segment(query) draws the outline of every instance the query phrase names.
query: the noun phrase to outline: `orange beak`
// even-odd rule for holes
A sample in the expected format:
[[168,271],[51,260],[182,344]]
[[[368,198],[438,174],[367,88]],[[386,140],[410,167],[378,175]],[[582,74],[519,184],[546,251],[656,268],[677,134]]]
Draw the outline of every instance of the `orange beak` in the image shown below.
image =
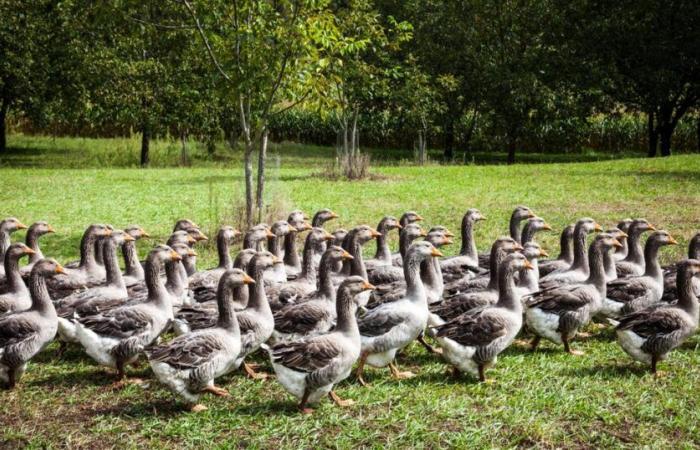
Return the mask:
[[382,236],[383,235],[376,230],[371,230],[371,237],[374,238]]
[[193,249],[189,249],[187,255],[191,257],[195,257],[199,255]]
[[146,232],[142,227],[140,230],[139,230],[142,236],[142,237],[149,238],[150,238],[150,234]]
[[527,217],[529,218],[533,218],[537,216],[531,211],[529,212]]
[[331,211],[330,214],[330,218],[332,219],[339,218],[339,215],[334,212]]
[[552,228],[549,224],[545,222],[543,226],[543,229],[549,231],[553,230],[552,229]]
[[189,244],[193,244],[197,242],[197,240],[191,236],[189,234],[187,238],[187,243]]
[[602,229],[601,225],[596,222],[595,224],[594,222],[594,231],[597,232],[601,232],[602,230]]
[[418,221],[422,221],[425,219],[422,216],[418,215],[416,215],[416,219],[414,220]]
[[28,247],[24,250],[24,254],[27,255],[32,255],[37,253],[32,249]]
[[250,284],[255,284],[255,280],[253,278],[246,274],[244,274],[243,283],[247,285]]
[[201,240],[205,241],[208,240],[208,237],[200,231],[199,231],[197,235],[197,240]]
[[176,262],[178,261],[182,261],[182,257],[176,252],[175,251],[171,251],[170,256],[172,261]]
[[18,230],[25,229],[29,228],[28,227],[22,223],[20,222],[18,222],[17,227]]
[[651,224],[649,224],[649,230],[654,231],[658,230],[657,229],[656,227]]
[[438,249],[434,248],[431,251],[431,256],[436,257],[442,257],[444,256]]
[[525,250],[524,249],[524,248],[521,244],[517,243],[516,243],[514,247],[514,250],[519,251]]
[[621,248],[623,247],[621,243],[616,239],[614,239],[613,242],[613,246],[616,248]]
[[401,225],[397,223],[395,227],[395,228],[400,230],[403,229],[403,225],[402,227]]
[[346,251],[343,251],[341,258],[344,260],[352,260],[355,258]]
[[528,270],[534,270],[534,266],[529,261],[525,260],[527,261],[524,261],[524,268]]
[[449,239],[450,238],[445,238],[442,243],[444,245],[450,245],[454,243],[453,240]]
[[128,242],[132,242],[136,240],[134,237],[128,234],[125,234],[124,239],[124,241]]
[[266,231],[266,237],[269,238],[274,238],[275,236],[274,232],[273,234],[269,229],[267,230]]
[[673,237],[669,236],[669,244],[672,245],[678,245],[678,243]]
[[64,268],[59,264],[57,264],[55,271],[55,273],[62,274],[66,274],[66,272]]
[[549,257],[549,255],[546,251],[542,250],[540,250],[540,252],[539,256],[542,257]]
[[47,232],[50,233],[55,233],[55,229],[50,225],[48,225],[47,228]]
[[112,233],[112,229],[108,228],[106,228],[104,235],[105,236],[110,236]]
[[272,260],[273,264],[281,263],[283,261],[281,260],[277,257],[273,255]]
[[376,287],[370,283],[366,281],[365,281],[362,286],[363,290],[372,290],[376,289]]

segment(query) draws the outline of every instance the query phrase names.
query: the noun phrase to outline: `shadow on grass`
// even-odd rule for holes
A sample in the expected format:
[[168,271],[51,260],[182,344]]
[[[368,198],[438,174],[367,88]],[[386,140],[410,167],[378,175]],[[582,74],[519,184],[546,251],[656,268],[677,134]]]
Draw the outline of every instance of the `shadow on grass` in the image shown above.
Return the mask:
[[649,369],[643,365],[630,362],[629,364],[597,364],[592,366],[584,367],[569,368],[565,369],[565,373],[572,376],[580,376],[600,378],[607,380],[619,379],[621,377],[641,378],[649,374]]

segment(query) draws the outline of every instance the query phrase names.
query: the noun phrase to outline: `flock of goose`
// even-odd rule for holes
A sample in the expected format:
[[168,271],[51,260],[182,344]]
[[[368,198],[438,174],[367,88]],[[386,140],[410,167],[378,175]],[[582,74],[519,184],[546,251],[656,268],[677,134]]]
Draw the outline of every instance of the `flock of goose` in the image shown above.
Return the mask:
[[[268,353],[278,382],[300,401],[299,408],[305,412],[327,394],[339,406],[352,402],[339,398],[332,388],[355,369],[358,382],[364,384],[364,366],[387,367],[397,379],[414,376],[396,367],[395,355],[415,340],[453,365],[456,376],[464,371],[486,382],[485,371],[520,333],[532,335],[533,350],[544,337],[573,355],[572,342],[580,329],[596,318],[601,326],[615,326],[618,344],[634,359],[646,363],[657,374],[657,363],[696,331],[698,324],[700,284],[700,232],[691,239],[687,259],[662,269],[658,256],[662,246],[678,244],[666,231],[657,230],[645,219],[625,219],[605,232],[593,219],[583,218],[562,230],[560,255],[552,260],[536,241],[537,233],[552,228],[525,206],[517,206],[510,217],[510,236],[498,237],[487,254],[478,254],[473,229],[485,216],[475,209],[466,210],[461,225],[461,248],[458,256],[444,258],[439,248],[453,243],[454,235],[444,227],[421,228],[422,217],[414,212],[384,217],[375,229],[366,225],[330,233],[322,227],[338,215],[324,208],[311,219],[294,210],[285,221],[258,225],[245,232],[242,249],[232,260],[231,247],[241,232],[226,225],[216,235],[219,264],[211,269],[197,270],[195,245],[208,237],[191,220],[179,220],[166,243],[153,246],[143,263],[138,258],[135,242],[149,235],[138,225],[119,230],[101,223],[89,226],[82,237],[79,262],[63,265],[42,255],[38,238],[55,230],[45,222],[36,222],[27,229],[26,244],[10,242],[11,233],[27,227],[13,217],[0,221],[0,256],[5,264],[0,269],[0,380],[12,389],[27,367],[27,363],[53,340],[59,341],[61,354],[68,345],[80,345],[98,364],[117,369],[118,385],[139,380],[126,378],[126,368],[144,354],[158,380],[183,399],[194,412],[207,408],[198,401],[203,392],[226,396],[228,391],[214,384],[215,379],[241,367],[250,378],[267,377],[245,359],[260,349]],[[363,259],[363,247],[376,238],[375,258]],[[388,235],[399,232],[399,252],[390,251]],[[306,233],[301,256],[296,248],[301,234]],[[20,266],[22,257],[28,256],[28,265]],[[119,253],[123,254],[124,270],[120,268]]]

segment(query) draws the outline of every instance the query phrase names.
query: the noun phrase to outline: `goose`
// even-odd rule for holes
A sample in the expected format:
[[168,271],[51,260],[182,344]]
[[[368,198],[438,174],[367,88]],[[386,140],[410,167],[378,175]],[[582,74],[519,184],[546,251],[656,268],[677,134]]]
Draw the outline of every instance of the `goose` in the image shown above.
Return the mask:
[[522,231],[520,243],[523,245],[530,242],[534,241],[535,234],[541,231],[551,231],[552,229],[550,225],[541,217],[536,216],[531,218],[527,219]]
[[[343,247],[343,242],[348,233],[347,229],[340,228],[330,233],[335,237],[331,244],[333,245]],[[336,273],[340,272],[342,269],[343,263],[342,261],[338,261],[333,269],[333,272]]]
[[88,227],[84,233],[81,240],[80,249],[81,254],[80,261],[77,267],[73,269],[65,269],[66,274],[46,280],[51,298],[55,300],[71,294],[78,289],[82,289],[98,285],[104,282],[106,274],[106,269],[96,263],[94,249],[97,238],[109,236],[113,231],[104,224],[93,224]]
[[532,343],[532,350],[536,349],[543,337],[555,343],[563,345],[566,352],[573,355],[579,355],[583,353],[571,349],[570,342],[580,328],[586,325],[599,310],[606,295],[606,286],[603,259],[603,254],[614,247],[618,248],[622,245],[609,234],[601,233],[594,240],[590,246],[588,262],[590,267],[588,279],[582,283],[566,284],[536,292],[524,298],[526,322],[528,326],[536,335]]
[[[373,239],[379,237],[379,233],[367,225],[361,225],[352,229],[345,238],[342,246],[354,259],[343,261],[343,267],[341,271],[333,277],[334,285],[338,286],[345,277],[352,276],[359,276],[367,280],[367,272],[362,253],[362,246]],[[369,297],[369,292],[359,293],[361,306],[365,306]]]
[[284,242],[284,261],[285,267],[288,277],[295,278],[301,271],[301,261],[296,246],[296,242],[298,234],[299,233],[310,230],[313,228],[310,223],[307,222],[304,213],[298,210],[294,211],[288,216],[287,221],[296,231],[291,230],[285,237]]
[[663,230],[652,232],[646,243],[644,251],[645,271],[642,276],[631,276],[608,282],[607,287],[607,294],[602,305],[601,314],[607,317],[616,318],[644,308],[659,301],[663,294],[663,273],[659,263],[658,256],[661,247],[667,245],[677,245],[677,241],[667,232]]
[[552,272],[548,275],[541,278],[540,283],[541,290],[567,283],[579,283],[586,280],[589,276],[589,267],[588,254],[586,248],[586,238],[589,233],[602,231],[602,227],[591,218],[582,218],[576,222],[574,233],[574,258],[570,267],[564,270],[560,270]]
[[[616,263],[617,259],[617,252],[606,252],[604,256],[604,264],[606,276],[606,281],[610,282],[617,279]],[[611,228],[605,231],[605,232],[612,235],[616,239],[625,247],[628,235],[623,231],[618,228]]]
[[[427,301],[429,305],[440,301],[442,298],[444,286],[443,278],[439,259],[435,257],[431,257],[421,263],[420,276],[426,291]],[[397,300],[405,297],[406,293],[406,281],[403,279],[398,281],[380,286],[376,286],[371,296],[369,307],[374,308],[379,304]],[[435,247],[439,249],[443,246],[453,244],[452,239],[447,235],[453,235],[443,227],[435,227],[427,233],[425,241],[429,242]]]
[[361,277],[353,276],[343,281],[338,290],[336,303],[337,315],[337,324],[333,332],[278,344],[271,348],[267,348],[273,368],[281,385],[300,401],[298,408],[304,413],[310,413],[314,411],[306,405],[315,405],[327,394],[339,406],[348,406],[354,403],[348,400],[341,400],[333,390],[334,385],[347,378],[360,355],[361,340],[356,317],[358,305],[356,298],[357,294],[370,290],[374,287]]
[[389,246],[388,235],[390,231],[396,229],[400,230],[403,228],[395,217],[391,216],[385,216],[380,221],[377,227],[377,231],[382,235],[377,237],[377,249],[374,258],[364,261],[368,271],[372,271],[379,266],[392,266],[392,254]]
[[461,237],[462,241],[459,255],[446,258],[440,261],[441,269],[445,280],[449,282],[467,275],[472,276],[474,270],[465,270],[465,267],[475,268],[479,266],[479,260],[475,239],[474,241],[473,230],[474,224],[479,221],[486,220],[486,217],[477,209],[472,208],[466,211],[462,219],[461,228]]
[[[103,249],[105,236],[99,236],[94,245],[95,261],[100,268],[104,269],[104,253]],[[68,268],[75,268],[79,265],[79,261],[76,261],[65,266]],[[107,223],[106,226],[111,232],[115,229],[113,225]]]
[[439,257],[443,254],[428,242],[423,241],[412,244],[407,253],[404,263],[404,270],[407,287],[407,293],[405,298],[392,302],[383,304],[369,311],[358,320],[361,339],[361,354],[357,372],[358,381],[362,384],[366,384],[362,376],[365,363],[375,367],[384,367],[388,365],[394,377],[401,379],[413,376],[411,372],[400,372],[394,362],[395,353],[409,344],[423,332],[427,324],[428,316],[427,299],[425,289],[419,275],[420,263],[430,257]]
[[217,233],[216,238],[216,244],[218,255],[218,265],[214,268],[197,272],[189,277],[188,282],[190,288],[195,289],[201,286],[214,286],[218,285],[219,279],[226,270],[231,269],[233,265],[230,253],[230,246],[233,240],[242,233],[231,226],[222,226]]
[[[16,231],[28,228],[16,218],[11,217],[0,221],[0,261],[4,261],[5,257],[5,253],[11,245],[11,240],[10,235]],[[5,270],[3,266],[0,270],[0,281],[5,279]]]
[[29,361],[52,341],[57,331],[57,323],[56,314],[47,289],[45,278],[64,272],[64,268],[53,259],[45,259],[35,264],[31,273],[29,286],[32,303],[28,310],[11,313],[0,317],[0,380],[5,384],[7,389],[13,389],[24,372]]
[[106,283],[98,286],[75,292],[58,300],[54,304],[58,319],[58,338],[60,345],[58,352],[59,357],[65,352],[68,343],[79,343],[74,318],[76,309],[90,302],[106,303],[114,301],[125,301],[128,297],[128,293],[124,283],[118,260],[118,248],[125,242],[134,241],[133,237],[121,230],[113,230],[106,240],[103,248],[106,273]]
[[461,291],[446,297],[439,303],[430,306],[429,325],[433,326],[442,324],[453,319],[463,313],[472,309],[494,304],[498,299],[498,268],[509,254],[524,248],[511,237],[501,237],[492,244],[491,255],[489,259],[490,269],[488,278],[477,278],[472,281],[472,286],[463,286]]
[[523,319],[522,305],[514,281],[515,272],[534,269],[532,265],[523,254],[515,253],[507,256],[499,268],[499,288],[498,301],[493,305],[463,313],[450,321],[431,330],[438,343],[443,350],[443,357],[455,367],[455,373],[466,372],[478,377],[479,381],[486,382],[485,368],[495,363],[497,356],[511,344],[521,328]]
[[[389,266],[379,266],[370,272],[368,272],[368,278],[371,283],[375,285],[380,285],[399,281],[403,279],[403,270],[401,266],[393,265]],[[403,258],[412,242],[419,237],[423,237],[427,236],[427,232],[420,227],[417,223],[410,223],[401,229],[399,243],[401,259],[403,262]]]
[[159,345],[145,349],[149,363],[157,379],[164,384],[174,393],[182,397],[191,405],[190,410],[194,412],[202,411],[207,409],[204,405],[197,403],[202,392],[209,392],[218,396],[229,396],[228,391],[215,385],[215,379],[230,372],[233,368],[241,347],[240,328],[233,305],[233,294],[234,288],[254,283],[253,279],[240,269],[227,269],[220,277],[217,299],[218,311],[218,319],[215,326],[179,336],[166,344]]
[[257,251],[265,251],[265,243],[267,239],[275,238],[275,236],[271,231],[267,224],[258,224],[249,229],[244,235],[243,244],[243,248],[248,249],[253,249]]
[[331,279],[331,270],[337,261],[352,260],[353,258],[349,253],[338,246],[330,246],[323,255],[320,266],[320,273],[317,290],[296,303],[285,306],[274,313],[275,329],[272,337],[275,342],[294,340],[306,336],[329,332],[336,320],[336,292]]
[[[271,228],[272,237],[268,238],[268,250],[280,260],[284,258],[283,244],[285,236],[292,231],[298,231],[285,220],[274,222]],[[265,279],[266,282],[271,284],[278,283],[283,283],[287,281],[287,273],[284,264],[275,264],[272,271],[266,272]]]
[[[323,228],[324,224],[329,221],[334,219],[339,218],[339,215],[329,209],[325,208],[316,212],[311,220],[311,224],[312,228]],[[317,268],[321,258],[327,247],[327,243],[324,239],[324,241],[318,242],[315,251],[314,263]]]
[[315,258],[315,253],[319,247],[317,243],[331,241],[334,237],[322,228],[316,227],[308,234],[305,242],[302,261],[302,270],[296,279],[285,283],[276,285],[266,290],[271,307],[274,311],[278,310],[287,304],[294,303],[300,298],[303,298],[316,290],[318,265],[317,267],[314,262]]
[[41,250],[39,244],[39,238],[44,235],[50,233],[56,233],[53,227],[45,221],[38,221],[30,225],[27,231],[25,241],[27,246],[33,250],[33,254],[29,254],[29,260],[28,264],[21,268],[20,271],[22,278],[28,280],[32,268],[35,263],[44,258],[43,252]]
[[574,256],[574,250],[573,245],[575,224],[570,224],[563,229],[560,238],[560,252],[557,259],[540,261],[538,267],[540,275],[543,277],[555,271],[563,271],[569,268],[573,262]]
[[[512,238],[508,236],[504,236],[495,240],[491,247],[489,261],[489,270],[485,271],[481,270],[476,276],[469,275],[453,281],[446,283],[444,290],[444,297],[449,297],[456,294],[487,289],[490,286],[496,292],[498,267],[507,254],[516,251],[524,250],[522,246]],[[497,256],[497,260],[492,259]]]
[[624,259],[616,263],[617,277],[622,278],[628,276],[638,276],[643,274],[645,269],[645,265],[643,247],[641,241],[641,237],[644,232],[651,231],[656,231],[656,228],[645,219],[635,219],[629,226],[627,242],[628,246],[628,254]]
[[616,334],[618,343],[633,359],[650,365],[652,373],[656,376],[663,374],[656,369],[658,361],[665,359],[668,353],[679,346],[697,330],[699,309],[697,297],[693,291],[692,282],[700,272],[700,260],[690,259],[681,262],[678,266],[678,291],[679,297],[677,305],[659,304],[627,315],[622,318],[616,328]]
[[[523,220],[536,217],[535,215],[529,207],[522,205],[518,205],[513,211],[510,217],[509,226],[509,231],[510,237],[514,239],[517,243],[521,244],[521,229],[520,225]],[[479,267],[488,268],[490,267],[489,261],[490,255],[489,253],[479,254]]]
[[524,244],[522,253],[530,263],[530,267],[525,268],[516,273],[517,283],[515,290],[518,299],[522,299],[526,295],[531,294],[539,290],[539,276],[538,261],[540,257],[548,257],[549,255],[542,249],[540,245],[533,241],[531,241]]
[[[193,299],[198,303],[209,303],[206,306],[215,308],[217,297],[216,298],[217,288],[213,287],[199,287],[192,290]],[[246,271],[250,261],[257,252],[252,249],[242,249],[237,255],[233,262],[233,267]],[[248,288],[244,286],[235,289],[235,307],[237,311],[244,309],[246,307],[248,300]]]
[[13,243],[6,251],[4,257],[4,268],[6,276],[6,284],[0,296],[0,316],[11,312],[27,310],[31,307],[32,301],[30,293],[21,276],[19,268],[19,259],[27,255],[34,255],[34,250],[26,245],[21,243]]
[[[664,293],[662,297],[662,300],[668,303],[674,302],[678,299],[678,295],[676,287],[678,264],[674,264],[664,269]],[[689,241],[688,250],[688,259],[700,259],[700,233],[696,233]],[[692,279],[692,283],[695,295],[700,297],[700,279],[696,277]]]
[[169,326],[173,317],[172,307],[169,296],[160,277],[163,262],[167,260],[180,261],[182,257],[167,245],[159,245],[149,253],[145,268],[148,291],[148,297],[146,301],[134,304],[127,304],[100,314],[76,318],[77,337],[88,355],[101,365],[116,368],[118,377],[117,386],[123,385],[126,380],[125,366],[135,361],[144,348],[154,343]]
[[[179,245],[186,245],[191,248],[198,242],[197,239],[188,232],[184,230],[173,231],[166,242],[166,245],[172,248]],[[180,279],[185,280],[189,279],[191,267],[189,269],[185,264],[184,259],[180,261],[170,265],[171,269],[176,268],[179,272]],[[161,275],[167,276],[167,270],[168,266],[167,263],[164,267],[164,271]],[[145,284],[142,284],[141,289],[146,288]],[[190,266],[197,261],[193,261],[187,266]]]
[[256,282],[249,285],[249,299],[246,308],[236,315],[240,327],[241,343],[240,353],[234,364],[235,369],[242,365],[247,375],[254,379],[266,378],[265,374],[257,374],[252,367],[245,362],[245,358],[259,349],[261,345],[269,340],[274,330],[274,318],[265,292],[263,280],[265,270],[266,270],[279,260],[271,253],[267,251],[257,253],[251,260],[248,267],[248,273]]
[[[624,260],[628,254],[628,243],[626,238],[624,241],[619,241],[622,243],[623,247],[614,253],[615,260],[620,261]],[[617,229],[618,229],[626,234],[628,234],[631,225],[634,220],[630,218],[626,218],[622,220],[617,224]]]
[[[416,223],[424,220],[424,218],[414,211],[407,211],[399,218],[399,224],[403,230],[410,224]],[[398,267],[402,267],[402,261],[403,255],[400,248],[399,252],[392,254],[392,264]],[[404,251],[408,248],[407,244]]]
[[143,228],[137,225],[132,225],[125,228],[124,232],[131,236],[134,240],[124,240],[121,246],[124,262],[125,271],[123,275],[124,284],[129,288],[144,281],[145,277],[144,271],[139,259],[136,247],[136,241],[150,236]]
[[[179,231],[185,231],[195,240],[192,242],[188,242],[191,248],[195,244],[202,241],[207,241],[208,237],[201,231],[201,228],[189,219],[179,219],[176,223],[173,229],[173,234]],[[188,277],[193,275],[197,272],[196,265],[196,257],[193,256],[182,260],[181,264],[184,268]]]
[[[174,331],[178,335],[182,335],[194,330],[198,330],[215,326],[218,319],[218,285],[216,289],[208,288],[204,289],[200,287],[195,296],[198,302],[184,307],[176,311],[173,326]],[[244,310],[247,306],[249,295],[247,284],[242,286],[234,286],[232,302],[234,310],[238,312]],[[258,253],[252,249],[243,249],[236,257],[233,264],[234,268],[245,271],[248,267],[252,258]]]

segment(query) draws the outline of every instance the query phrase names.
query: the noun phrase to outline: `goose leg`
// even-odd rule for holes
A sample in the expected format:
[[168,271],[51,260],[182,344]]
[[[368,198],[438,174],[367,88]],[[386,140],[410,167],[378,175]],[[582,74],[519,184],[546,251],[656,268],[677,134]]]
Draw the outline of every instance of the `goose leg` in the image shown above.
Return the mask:
[[575,356],[579,356],[584,355],[584,352],[576,350],[571,349],[569,342],[568,336],[566,334],[562,333],[561,338],[562,336],[562,340],[564,347],[565,351],[570,354]]
[[353,400],[349,399],[344,400],[339,397],[332,389],[329,393],[330,398],[331,398],[336,405],[342,407],[350,406],[354,405],[355,402]]
[[660,358],[656,355],[652,355],[651,366],[651,371],[653,375],[657,378],[663,377],[665,374],[665,372],[657,370],[657,364]]
[[13,368],[9,368],[8,373],[7,372],[8,379],[6,385],[6,389],[9,390],[13,389],[16,385],[16,370],[18,369]]
[[536,350],[536,349],[539,345],[541,341],[541,336],[536,335],[533,339],[530,344],[531,350]]
[[356,370],[356,377],[362,386],[367,386],[367,384],[363,377],[363,372],[365,363],[368,355],[366,353],[362,353],[359,360],[358,366]]
[[259,373],[254,370],[251,366],[244,362],[243,367],[243,368],[249,378],[256,380],[263,380],[268,378],[268,374],[264,373]]
[[300,411],[304,414],[310,414],[314,412],[315,411],[311,408],[307,406],[308,398],[310,394],[309,390],[305,389],[303,396],[298,407]]
[[425,336],[423,330],[418,337],[417,339],[420,344],[430,353],[438,354],[442,354],[442,349],[440,348],[436,348],[430,344],[425,340]]
[[411,378],[415,376],[415,374],[409,371],[407,371],[401,372],[395,364],[396,363],[393,362],[389,363],[389,368],[393,377],[397,379],[406,379]]
[[214,395],[222,397],[226,397],[230,396],[230,394],[226,389],[213,385],[208,385],[201,391],[210,393]]
[[201,404],[195,404],[190,407],[190,411],[195,413],[205,411],[209,409],[205,406],[206,405]]

